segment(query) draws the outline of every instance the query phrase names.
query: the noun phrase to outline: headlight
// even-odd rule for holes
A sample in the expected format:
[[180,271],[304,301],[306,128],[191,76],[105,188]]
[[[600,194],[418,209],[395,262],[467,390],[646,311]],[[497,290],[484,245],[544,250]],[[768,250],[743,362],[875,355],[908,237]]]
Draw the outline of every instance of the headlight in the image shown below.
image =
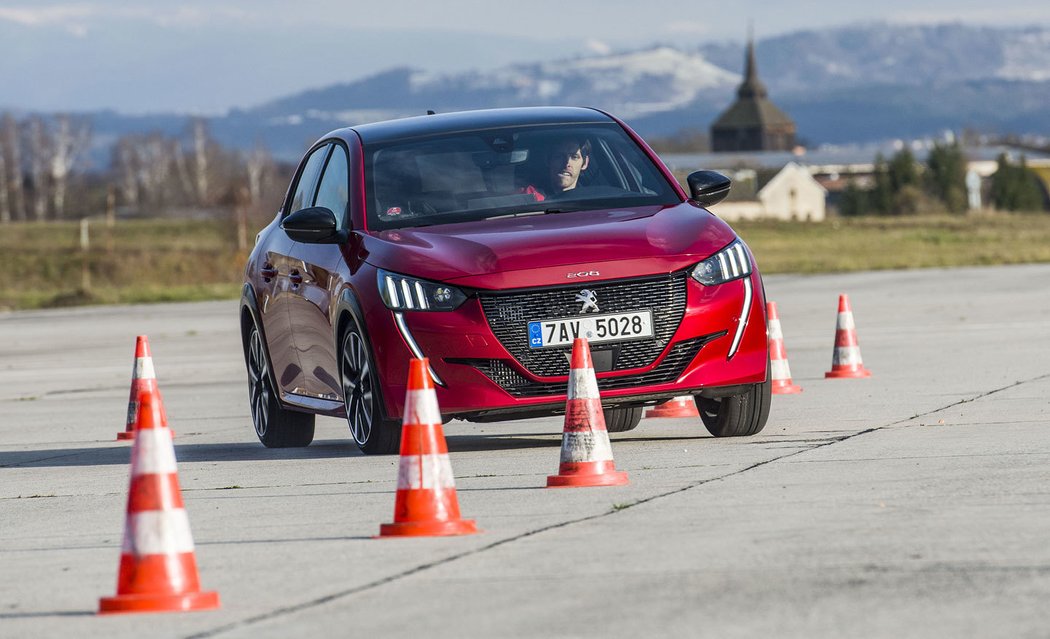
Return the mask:
[[699,263],[690,273],[691,277],[703,285],[710,286],[720,284],[745,277],[751,274],[752,267],[748,252],[742,241],[738,239],[721,251]]
[[380,269],[378,273],[378,288],[385,305],[392,310],[441,311],[452,311],[466,300],[466,296],[459,290],[451,286],[396,274]]

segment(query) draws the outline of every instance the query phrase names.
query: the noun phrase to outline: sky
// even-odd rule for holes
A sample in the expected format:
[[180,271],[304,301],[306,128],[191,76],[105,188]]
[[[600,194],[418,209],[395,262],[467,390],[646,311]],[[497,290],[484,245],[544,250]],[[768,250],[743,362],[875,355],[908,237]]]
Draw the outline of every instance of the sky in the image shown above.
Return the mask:
[[887,0],[859,3],[836,0],[798,0],[792,3],[710,0],[530,0],[526,2],[467,0],[281,0],[135,0],[0,0],[0,109],[71,111],[111,109],[126,113],[183,112],[209,115],[252,106],[306,89],[352,81],[401,65],[438,72],[484,69],[520,62],[536,62],[664,44],[690,48],[706,42],[743,41],[751,23],[757,39],[793,31],[876,21],[903,23],[961,22],[1000,26],[1050,25],[1050,3],[1045,0]]

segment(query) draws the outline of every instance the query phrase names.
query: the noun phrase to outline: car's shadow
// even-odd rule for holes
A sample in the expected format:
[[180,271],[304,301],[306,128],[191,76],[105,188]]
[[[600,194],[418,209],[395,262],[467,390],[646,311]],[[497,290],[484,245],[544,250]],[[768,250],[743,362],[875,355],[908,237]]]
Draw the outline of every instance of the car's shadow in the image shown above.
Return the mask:
[[[350,440],[319,440],[304,448],[271,449],[254,442],[220,443],[179,443],[176,437],[176,459],[183,463],[237,461],[300,460],[343,458],[363,455]],[[114,443],[110,446],[91,446],[13,451],[0,451],[0,468],[59,467],[74,467],[124,465],[130,462],[131,445],[124,443]],[[490,435],[447,435],[446,440],[450,453],[545,448],[560,448],[561,437],[525,435],[517,436],[502,433]],[[704,436],[698,432],[696,437],[613,437],[613,445],[640,442],[690,441]]]

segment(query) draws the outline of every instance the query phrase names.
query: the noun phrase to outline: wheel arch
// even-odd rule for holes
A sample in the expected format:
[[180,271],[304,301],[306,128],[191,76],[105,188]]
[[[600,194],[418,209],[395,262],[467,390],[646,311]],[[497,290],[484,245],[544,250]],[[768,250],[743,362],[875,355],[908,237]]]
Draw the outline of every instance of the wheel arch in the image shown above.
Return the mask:
[[253,325],[259,332],[263,348],[263,355],[266,359],[266,366],[272,389],[279,389],[269,352],[269,346],[258,308],[257,297],[253,286],[249,283],[245,283],[243,287],[240,302],[240,328],[243,353],[247,367],[249,354],[248,352],[250,332]]
[[337,346],[340,376],[342,373],[342,340],[347,327],[352,323],[363,337],[376,377],[375,391],[382,416],[386,419],[390,419],[386,406],[382,378],[379,372],[377,361],[364,317],[364,312],[357,296],[351,288],[346,288],[341,292],[336,305],[336,321],[332,323],[335,330],[333,337]]

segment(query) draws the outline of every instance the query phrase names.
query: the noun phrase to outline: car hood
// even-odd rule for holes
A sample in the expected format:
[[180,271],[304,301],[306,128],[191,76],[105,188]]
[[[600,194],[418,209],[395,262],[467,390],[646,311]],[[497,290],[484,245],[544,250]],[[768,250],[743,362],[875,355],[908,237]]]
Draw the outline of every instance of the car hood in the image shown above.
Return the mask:
[[378,267],[427,279],[446,281],[456,280],[458,284],[485,287],[511,285],[501,274],[532,273],[525,280],[514,278],[514,286],[542,285],[565,281],[567,267],[592,268],[605,265],[600,278],[665,273],[680,269],[709,256],[732,242],[736,235],[728,225],[704,209],[688,203],[673,206],[587,211],[391,230],[367,234],[363,242],[368,262]]

